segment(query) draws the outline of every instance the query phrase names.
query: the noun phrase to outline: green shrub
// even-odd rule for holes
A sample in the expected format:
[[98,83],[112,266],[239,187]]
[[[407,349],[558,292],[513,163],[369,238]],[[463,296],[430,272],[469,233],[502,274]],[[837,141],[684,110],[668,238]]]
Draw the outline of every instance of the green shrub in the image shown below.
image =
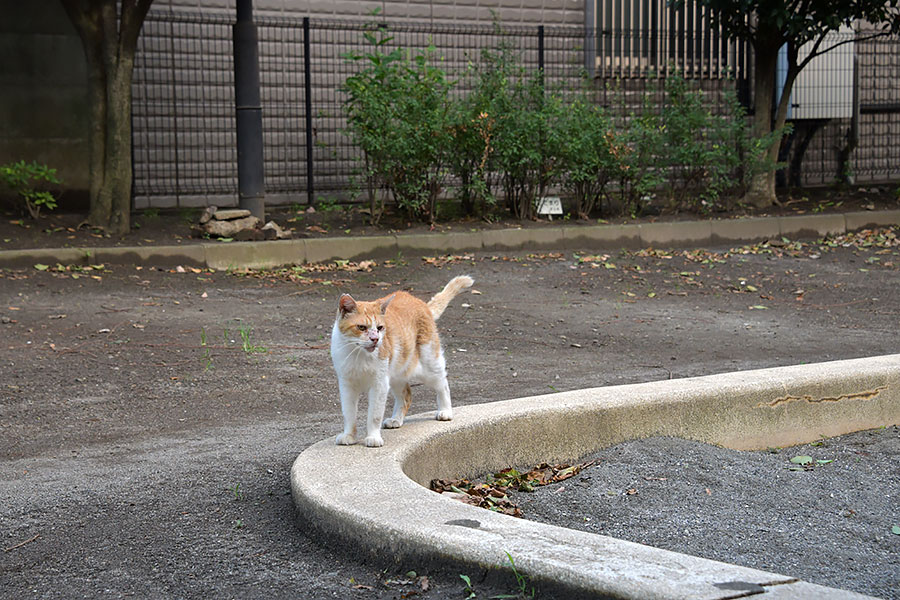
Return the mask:
[[664,181],[659,162],[664,151],[660,117],[654,112],[649,96],[645,96],[643,109],[640,114],[632,113],[626,120],[619,141],[613,149],[613,153],[619,162],[619,191],[623,213],[635,216],[643,213],[655,193]]
[[480,208],[483,213],[495,205],[497,197],[503,197],[506,207],[513,216],[521,219],[534,217],[535,198],[546,189],[557,173],[554,167],[558,151],[558,133],[554,126],[562,109],[556,95],[545,96],[541,73],[530,74],[522,67],[520,57],[504,39],[496,48],[482,50],[480,61],[470,67],[471,92],[454,103],[451,131],[451,151],[450,169],[460,182],[459,196],[464,209],[471,214]]
[[[482,49],[479,61],[469,62],[466,77],[466,85],[471,90],[466,95],[458,97],[451,101],[449,121],[451,151],[449,155],[448,167],[459,183],[457,194],[464,212],[469,215],[479,212],[485,217],[489,208],[495,206],[494,185],[491,169],[494,161],[495,139],[497,120],[498,98],[504,86],[503,82],[512,75],[514,60],[511,47],[504,41],[495,49]],[[499,32],[499,24],[495,23],[495,30]]]
[[57,185],[61,183],[55,174],[57,170],[36,162],[27,163],[22,160],[14,163],[0,165],[0,180],[23,202],[24,206],[31,218],[38,219],[41,209],[52,210],[57,207],[56,199],[53,194],[45,189],[35,189],[47,186],[43,184]]
[[[779,167],[764,158],[766,149],[779,141],[783,131],[755,140],[744,111],[733,91],[725,91],[725,109],[716,115],[704,103],[703,94],[678,75],[658,80],[665,93],[644,94],[642,108],[614,121],[592,98],[588,90],[566,95],[546,91],[541,73],[529,73],[523,68],[521,57],[504,38],[496,48],[482,50],[479,60],[469,65],[467,87],[472,91],[451,100],[449,92],[453,85],[434,63],[434,47],[416,53],[398,48],[388,51],[391,38],[385,26],[375,26],[363,35],[372,47],[365,53],[344,55],[361,69],[345,81],[347,133],[363,152],[363,174],[373,222],[377,223],[388,197],[411,216],[434,221],[439,195],[449,174],[457,181],[457,196],[465,213],[487,215],[500,198],[511,215],[520,219],[533,218],[537,199],[551,186],[559,184],[573,199],[575,214],[584,219],[607,199],[617,196],[624,214],[643,215],[657,193],[663,197],[668,210],[712,211],[724,207],[744,190],[755,174]],[[622,113],[626,114],[626,93],[620,90]]]
[[498,174],[504,194],[506,206],[512,215],[519,219],[533,218],[535,200],[542,188],[545,163],[548,159],[544,142],[547,137],[547,124],[543,110],[543,90],[536,78],[508,80],[494,110],[497,115],[497,122],[492,166]]
[[737,139],[741,121],[732,114],[714,115],[703,103],[703,93],[698,90],[690,91],[686,80],[678,74],[667,78],[665,85],[666,98],[661,117],[662,142],[665,152],[660,155],[660,167],[665,175],[664,189],[668,199],[669,208],[673,210],[687,209],[705,212],[718,207],[720,196],[736,186],[736,172],[739,162]]
[[449,138],[447,120],[449,83],[443,70],[432,65],[434,47],[415,54],[398,48],[388,52],[385,48],[392,39],[383,27],[363,34],[372,47],[368,53],[344,55],[347,60],[362,64],[361,71],[345,80],[344,90],[348,95],[345,105],[348,117],[348,134],[364,152],[366,185],[369,197],[372,221],[377,223],[383,211],[386,196],[391,195],[398,206],[412,216],[433,221],[438,195],[442,189]]
[[560,142],[559,161],[556,167],[565,190],[572,195],[575,212],[579,218],[587,219],[595,207],[601,206],[603,198],[607,195],[610,183],[621,178],[621,163],[616,153],[617,139],[613,131],[611,120],[603,109],[595,104],[586,91],[577,95],[564,108],[556,125]]

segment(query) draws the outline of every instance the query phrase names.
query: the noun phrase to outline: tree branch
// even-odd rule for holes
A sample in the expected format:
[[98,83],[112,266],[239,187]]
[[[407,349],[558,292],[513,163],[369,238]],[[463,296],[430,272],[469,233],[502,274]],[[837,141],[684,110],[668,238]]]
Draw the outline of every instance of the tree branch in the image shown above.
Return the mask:
[[122,5],[122,10],[119,43],[119,53],[123,50],[129,50],[133,55],[142,26],[153,0],[123,0]]

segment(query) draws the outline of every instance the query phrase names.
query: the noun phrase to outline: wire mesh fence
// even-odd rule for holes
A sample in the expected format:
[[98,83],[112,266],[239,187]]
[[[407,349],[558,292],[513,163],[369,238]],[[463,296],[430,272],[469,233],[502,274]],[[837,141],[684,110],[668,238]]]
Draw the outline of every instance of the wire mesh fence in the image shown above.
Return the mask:
[[[237,204],[236,132],[231,18],[215,13],[151,12],[144,24],[137,51],[133,87],[133,151],[135,208]],[[750,96],[748,52],[739,44],[684,28],[625,30],[479,25],[442,25],[395,22],[381,24],[391,38],[385,48],[433,49],[433,58],[455,83],[453,94],[466,94],[472,69],[484,51],[508,46],[528,73],[543,69],[546,89],[576,89],[588,74],[598,102],[620,118],[660,104],[665,76],[677,71],[705,94],[704,99],[714,111],[724,111],[725,90],[735,90],[745,103]],[[264,17],[257,19],[264,140],[264,162],[267,205],[303,204],[321,197],[353,201],[361,188],[361,153],[345,134],[343,82],[359,69],[359,63],[346,59],[349,52],[364,52],[368,43],[362,36],[373,24],[359,21],[308,20]],[[850,169],[858,182],[900,179],[900,91],[895,84],[900,74],[900,42],[882,39],[847,45],[835,51],[857,56],[860,106],[859,144],[851,155]],[[801,119],[787,151],[791,184],[832,183],[838,175],[841,149],[846,148],[850,118],[843,114]],[[834,66],[846,64],[846,57],[808,67],[813,101],[824,97],[814,87],[830,85],[847,97],[846,74]]]

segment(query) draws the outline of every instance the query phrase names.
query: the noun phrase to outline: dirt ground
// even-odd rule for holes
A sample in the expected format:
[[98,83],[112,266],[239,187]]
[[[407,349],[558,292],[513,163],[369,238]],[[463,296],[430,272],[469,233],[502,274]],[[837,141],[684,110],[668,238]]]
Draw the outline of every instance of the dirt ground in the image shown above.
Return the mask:
[[793,576],[814,583],[850,590],[885,599],[900,598],[900,537],[891,528],[900,525],[900,468],[900,429],[895,427],[859,432],[795,447],[756,452],[740,452],[679,439],[659,438],[626,442],[585,457],[598,463],[565,482],[510,495],[525,518],[573,528],[712,559]]
[[[779,204],[763,211],[739,208],[735,212],[700,215],[689,213],[668,214],[657,209],[637,218],[621,215],[619,211],[606,208],[589,220],[562,218],[519,221],[497,212],[484,217],[461,217],[459,207],[447,201],[434,224],[418,222],[389,206],[378,226],[371,226],[366,208],[361,205],[320,204],[310,211],[306,205],[271,208],[267,216],[298,238],[315,238],[339,236],[367,236],[394,233],[413,233],[479,230],[483,229],[556,227],[561,223],[575,227],[605,223],[652,222],[705,218],[726,219],[747,216],[821,214],[852,211],[864,211],[900,208],[900,190],[895,186],[884,185],[842,189],[823,188],[780,192]],[[187,245],[210,241],[192,233],[192,225],[196,225],[201,213],[200,208],[184,208],[173,210],[145,209],[132,215],[132,229],[127,235],[114,237],[83,225],[85,213],[58,211],[44,215],[37,221],[24,217],[7,202],[0,201],[0,208],[4,208],[0,222],[0,250],[31,248],[125,246]]]
[[[850,236],[822,244],[780,240],[741,248],[626,253],[553,253],[411,258],[361,265],[335,265],[246,274],[127,266],[0,270],[0,532],[0,586],[5,596],[20,598],[118,597],[189,598],[466,598],[460,573],[470,576],[479,598],[512,591],[516,582],[484,584],[477,570],[424,570],[413,563],[384,568],[360,561],[358,549],[319,541],[296,518],[290,495],[289,468],[299,451],[340,431],[338,394],[327,346],[339,291],[367,299],[399,287],[428,298],[455,274],[472,274],[476,292],[456,298],[440,321],[455,406],[596,386],[629,383],[898,352],[900,253],[896,229]],[[752,486],[775,507],[786,503],[767,479],[749,482],[735,476],[732,485]],[[433,411],[433,400],[415,392],[412,412]]]

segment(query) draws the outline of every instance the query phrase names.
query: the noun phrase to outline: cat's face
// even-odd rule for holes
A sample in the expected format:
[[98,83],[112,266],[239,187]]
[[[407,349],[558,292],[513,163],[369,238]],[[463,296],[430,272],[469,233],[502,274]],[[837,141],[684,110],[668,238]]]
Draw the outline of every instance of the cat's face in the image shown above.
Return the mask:
[[388,303],[366,302],[356,302],[349,294],[345,294],[340,297],[337,323],[342,335],[348,343],[357,345],[367,352],[371,353],[377,350],[382,341],[385,331],[385,325],[384,312]]

